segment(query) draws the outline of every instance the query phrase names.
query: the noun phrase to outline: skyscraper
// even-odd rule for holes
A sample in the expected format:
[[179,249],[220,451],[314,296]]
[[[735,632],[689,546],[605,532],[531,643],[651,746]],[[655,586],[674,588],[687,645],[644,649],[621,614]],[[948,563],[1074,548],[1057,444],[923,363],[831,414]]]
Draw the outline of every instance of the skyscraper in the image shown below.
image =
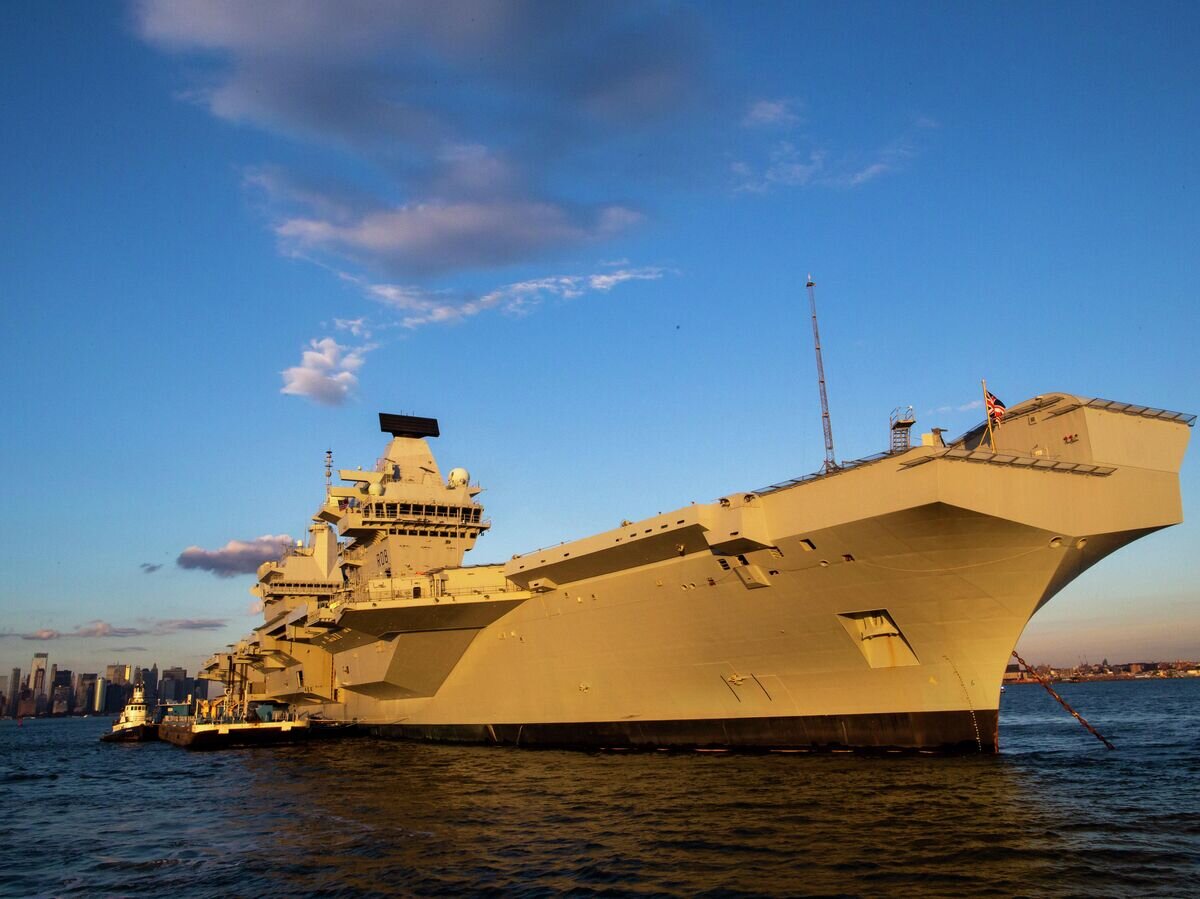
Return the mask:
[[74,710],[78,713],[88,713],[93,710],[95,703],[95,698],[97,675],[93,673],[85,673],[79,675],[76,686]]
[[33,661],[31,666],[28,685],[35,697],[41,697],[46,695],[48,685],[47,676],[48,652],[34,653]]
[[147,674],[144,671],[145,689],[145,697],[149,707],[153,707],[157,703],[159,694],[159,673],[157,663],[154,663]]
[[95,688],[93,711],[97,713],[103,713],[105,707],[106,699],[107,681],[105,677],[97,677]]
[[6,711],[10,715],[15,717],[17,713],[17,704],[21,688],[20,667],[15,667],[11,670],[10,683],[10,693],[7,709],[0,709],[0,714]]
[[189,691],[187,672],[183,667],[164,668],[160,689],[160,698],[164,701],[182,702],[187,698]]

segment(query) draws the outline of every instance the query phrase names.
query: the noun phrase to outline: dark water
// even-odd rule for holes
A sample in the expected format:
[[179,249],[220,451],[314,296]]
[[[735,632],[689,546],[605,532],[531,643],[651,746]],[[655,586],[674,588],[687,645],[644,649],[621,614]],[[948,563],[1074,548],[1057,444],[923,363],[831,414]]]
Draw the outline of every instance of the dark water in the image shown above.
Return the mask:
[[1009,688],[1001,712],[1002,756],[966,758],[676,754],[595,754],[407,744],[369,740],[196,755],[165,744],[111,745],[96,742],[104,720],[0,721],[0,896],[163,894],[171,896],[511,894],[929,896],[1183,896],[1200,894],[1200,680],[1063,685],[1062,693],[1119,747],[1108,752],[1034,685]]

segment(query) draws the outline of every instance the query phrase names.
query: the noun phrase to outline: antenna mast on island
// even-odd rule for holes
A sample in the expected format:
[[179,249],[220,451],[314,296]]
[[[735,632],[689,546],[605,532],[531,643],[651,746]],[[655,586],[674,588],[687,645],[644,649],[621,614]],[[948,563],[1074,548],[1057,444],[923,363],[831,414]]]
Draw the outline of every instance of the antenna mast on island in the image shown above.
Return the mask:
[[822,421],[825,445],[825,458],[823,470],[827,473],[838,468],[835,458],[831,424],[817,319],[814,288],[815,284],[810,273],[806,284],[811,314],[816,361],[822,412]]

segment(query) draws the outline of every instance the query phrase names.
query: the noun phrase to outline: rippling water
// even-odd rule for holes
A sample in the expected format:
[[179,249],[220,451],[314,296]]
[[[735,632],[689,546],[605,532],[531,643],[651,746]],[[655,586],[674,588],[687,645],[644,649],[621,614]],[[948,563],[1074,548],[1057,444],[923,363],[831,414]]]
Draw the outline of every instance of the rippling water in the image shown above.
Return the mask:
[[1000,757],[949,758],[828,755],[600,754],[409,744],[367,740],[198,754],[164,744],[99,744],[105,720],[0,721],[0,896],[40,896],[165,894],[170,896],[431,894],[435,893],[711,895],[1195,896],[1200,867],[1200,680],[1064,685],[1061,692],[1119,748],[1108,752],[1036,686],[1011,687],[1003,698]]

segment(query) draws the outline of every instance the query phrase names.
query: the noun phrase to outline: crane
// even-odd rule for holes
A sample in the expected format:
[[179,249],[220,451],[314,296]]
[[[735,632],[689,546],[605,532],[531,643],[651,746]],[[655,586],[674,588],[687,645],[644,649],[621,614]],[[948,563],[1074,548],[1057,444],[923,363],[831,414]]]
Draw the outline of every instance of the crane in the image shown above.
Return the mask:
[[815,283],[810,273],[806,284],[811,314],[814,343],[822,413],[822,419],[825,447],[825,459],[823,469],[826,473],[839,469],[834,454],[834,448],[831,424],[817,319],[815,296]]

